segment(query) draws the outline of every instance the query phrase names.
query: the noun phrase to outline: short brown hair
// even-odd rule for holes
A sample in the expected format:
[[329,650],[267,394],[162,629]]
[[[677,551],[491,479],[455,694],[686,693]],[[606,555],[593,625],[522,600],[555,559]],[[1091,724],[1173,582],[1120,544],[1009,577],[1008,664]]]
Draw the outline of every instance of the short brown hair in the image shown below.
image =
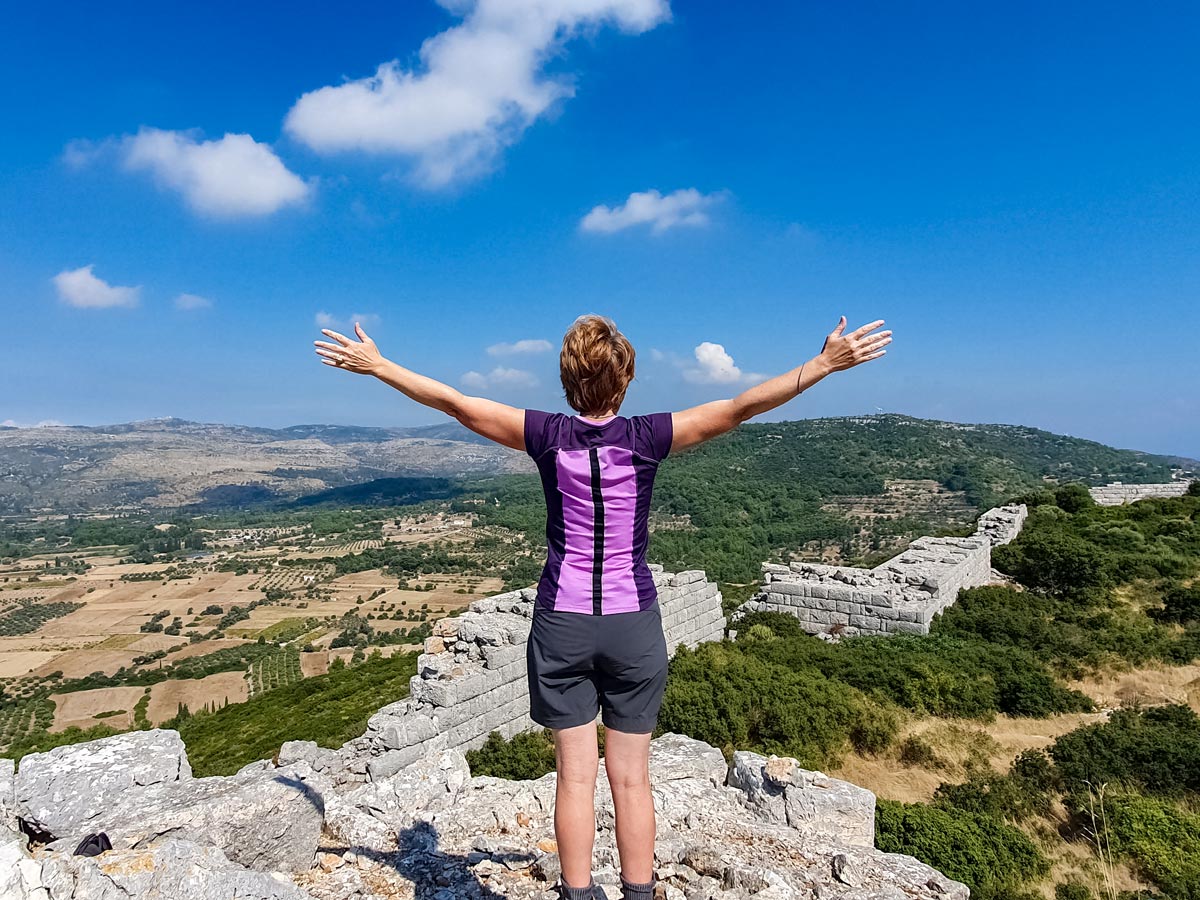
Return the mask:
[[618,410],[635,373],[635,350],[610,318],[590,314],[579,317],[565,334],[560,355],[560,376],[568,404],[582,415],[594,415]]

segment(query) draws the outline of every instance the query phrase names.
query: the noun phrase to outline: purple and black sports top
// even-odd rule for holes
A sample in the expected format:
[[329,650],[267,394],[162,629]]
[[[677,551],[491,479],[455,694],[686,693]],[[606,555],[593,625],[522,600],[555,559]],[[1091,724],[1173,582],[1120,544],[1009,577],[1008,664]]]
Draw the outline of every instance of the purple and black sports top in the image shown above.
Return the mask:
[[539,468],[547,505],[547,561],[538,586],[536,608],[600,615],[646,610],[656,602],[657,592],[645,560],[648,538],[648,520],[653,482],[659,462],[669,454],[673,435],[671,413],[616,418],[600,423],[578,416],[526,410],[524,424],[525,448]]

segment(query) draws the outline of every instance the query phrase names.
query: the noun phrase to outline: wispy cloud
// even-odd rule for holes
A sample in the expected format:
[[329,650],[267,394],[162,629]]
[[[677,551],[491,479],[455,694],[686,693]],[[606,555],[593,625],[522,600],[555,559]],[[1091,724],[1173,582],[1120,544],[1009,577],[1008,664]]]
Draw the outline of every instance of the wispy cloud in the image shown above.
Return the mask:
[[647,224],[655,234],[680,226],[703,226],[711,221],[707,210],[721,199],[721,194],[703,194],[694,188],[686,188],[664,195],[657,190],[631,193],[624,203],[613,208],[598,204],[580,221],[580,229],[586,232],[608,234]]
[[[189,207],[197,213],[220,218],[260,217],[271,214],[286,206],[302,203],[311,195],[311,185],[289,170],[267,144],[256,142],[249,134],[227,134],[217,140],[202,140],[195,133],[144,128],[119,142],[120,154],[127,169],[150,172],[160,185],[181,194]],[[63,156],[70,164],[86,157],[86,149],[69,147]]]
[[499,387],[504,388],[529,388],[537,386],[538,380],[532,373],[519,369],[497,366],[486,374],[475,371],[468,371],[461,376],[460,383],[465,387],[475,390],[480,390]]
[[378,326],[382,321],[379,315],[371,313],[352,313],[346,317],[342,318],[325,311],[319,311],[315,316],[314,320],[318,328],[336,330],[340,332],[346,332],[349,337],[356,322],[362,325],[365,330]]
[[710,342],[703,342],[693,349],[697,365],[683,368],[683,377],[690,382],[700,384],[753,384],[764,380],[766,376],[760,374],[743,372],[735,363],[732,357],[721,344]]
[[138,306],[141,287],[121,286],[111,285],[93,273],[94,264],[90,264],[77,269],[60,272],[51,279],[61,300],[72,307],[97,309]]
[[177,309],[188,311],[210,308],[213,304],[208,298],[199,295],[188,293],[182,293],[175,298],[174,304]]
[[526,354],[534,354],[552,351],[553,346],[549,341],[542,339],[525,339],[510,343],[501,342],[487,347],[487,353],[492,356],[499,357]]
[[372,76],[314,90],[301,96],[286,116],[285,128],[291,135],[321,153],[356,151],[405,157],[413,162],[413,179],[421,186],[437,189],[491,169],[502,150],[516,142],[528,126],[575,92],[569,77],[545,74],[544,68],[568,39],[583,29],[611,23],[627,33],[640,34],[670,18],[668,0],[438,0],[448,11],[464,17],[462,23],[425,40],[420,50],[420,66],[410,70],[396,60],[380,64]]

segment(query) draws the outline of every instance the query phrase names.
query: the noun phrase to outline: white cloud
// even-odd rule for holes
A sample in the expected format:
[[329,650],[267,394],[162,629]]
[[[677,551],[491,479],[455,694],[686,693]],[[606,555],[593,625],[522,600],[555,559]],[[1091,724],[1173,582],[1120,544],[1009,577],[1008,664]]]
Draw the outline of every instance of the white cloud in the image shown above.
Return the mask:
[[553,346],[550,342],[543,339],[525,339],[510,343],[501,342],[487,347],[487,353],[492,356],[505,356],[523,354],[534,354],[552,351]]
[[341,318],[325,311],[319,311],[315,317],[315,323],[318,328],[336,330],[351,335],[356,322],[362,325],[365,331],[381,324],[381,316],[371,313],[352,313],[347,317]]
[[702,342],[693,350],[697,366],[683,369],[683,377],[688,381],[700,384],[751,384],[764,380],[765,376],[759,374],[743,372],[722,345],[710,342]]
[[212,301],[202,296],[189,293],[181,293],[174,301],[176,308],[182,310],[196,310],[208,308],[212,307]]
[[468,371],[461,376],[460,383],[466,388],[480,390],[490,388],[531,388],[538,384],[537,378],[529,371],[498,366],[485,374],[475,371]]
[[133,307],[138,304],[141,287],[117,286],[111,285],[93,274],[94,265],[90,264],[75,270],[67,270],[59,273],[51,279],[61,300],[71,306],[79,308],[97,308]]
[[[310,195],[311,186],[288,169],[267,144],[257,142],[248,134],[227,134],[216,140],[201,140],[194,133],[144,128],[137,134],[123,139],[121,149],[125,164],[130,170],[151,172],[160,185],[180,193],[191,208],[201,214],[226,218],[266,216],[285,206],[302,202]],[[68,149],[67,156],[83,156]]]
[[464,17],[461,23],[426,40],[420,49],[420,67],[408,70],[397,59],[380,65],[372,76],[318,89],[302,95],[285,117],[286,131],[320,153],[355,151],[403,156],[413,161],[415,182],[425,187],[440,187],[487,171],[503,148],[516,142],[527,127],[550,110],[554,104],[575,94],[570,78],[545,74],[544,67],[579,30],[611,23],[628,33],[639,34],[670,18],[669,0],[438,0],[450,13]]
[[60,427],[66,424],[57,420],[43,420],[33,424],[21,423],[11,419],[6,419],[0,422],[0,427],[5,427],[22,429],[29,428]]
[[625,203],[613,208],[598,204],[580,221],[582,231],[606,234],[645,224],[656,234],[677,226],[700,226],[708,224],[710,219],[706,210],[720,199],[720,194],[703,194],[694,188],[677,190],[664,196],[657,190],[631,193]]

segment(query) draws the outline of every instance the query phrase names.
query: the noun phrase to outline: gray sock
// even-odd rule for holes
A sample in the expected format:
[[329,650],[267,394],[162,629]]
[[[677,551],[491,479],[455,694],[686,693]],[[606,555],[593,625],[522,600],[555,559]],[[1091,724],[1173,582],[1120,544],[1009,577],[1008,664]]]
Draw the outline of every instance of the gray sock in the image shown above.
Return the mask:
[[632,883],[626,880],[622,874],[621,883],[623,900],[652,900],[656,881],[653,875],[650,881],[644,884]]
[[572,887],[568,885],[560,877],[560,884],[562,891],[561,896],[567,900],[592,900],[595,886],[594,880],[590,879],[588,887]]

